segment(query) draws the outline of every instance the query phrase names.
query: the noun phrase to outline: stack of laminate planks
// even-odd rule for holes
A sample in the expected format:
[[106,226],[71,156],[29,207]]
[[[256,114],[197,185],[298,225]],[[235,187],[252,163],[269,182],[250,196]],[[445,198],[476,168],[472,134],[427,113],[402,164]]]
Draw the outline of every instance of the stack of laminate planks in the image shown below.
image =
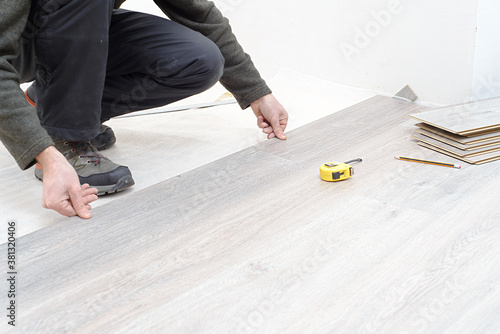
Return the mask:
[[422,122],[416,125],[415,133],[413,137],[419,140],[419,145],[472,164],[480,164],[500,159],[500,97],[486,100],[446,107],[408,115]]

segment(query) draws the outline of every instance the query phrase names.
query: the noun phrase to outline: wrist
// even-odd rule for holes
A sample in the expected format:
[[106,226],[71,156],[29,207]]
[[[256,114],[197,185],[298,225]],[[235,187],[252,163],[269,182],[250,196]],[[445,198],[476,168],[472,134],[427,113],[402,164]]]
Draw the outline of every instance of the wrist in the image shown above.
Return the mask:
[[42,167],[42,168],[58,162],[59,161],[61,161],[61,158],[65,160],[65,159],[59,151],[53,146],[49,146],[41,152],[36,156],[36,160]]
[[250,104],[251,107],[254,107],[258,105],[264,100],[269,98],[273,96],[272,95],[270,92],[269,94],[267,94],[254,101],[251,103]]

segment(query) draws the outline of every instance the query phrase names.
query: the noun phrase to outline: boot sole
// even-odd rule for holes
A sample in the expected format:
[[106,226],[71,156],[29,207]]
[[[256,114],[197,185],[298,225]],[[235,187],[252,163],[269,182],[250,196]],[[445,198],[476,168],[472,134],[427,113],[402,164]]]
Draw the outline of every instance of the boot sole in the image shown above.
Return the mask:
[[90,186],[97,189],[98,189],[97,195],[99,196],[104,195],[113,194],[111,193],[116,193],[132,186],[136,183],[135,182],[132,177],[133,176],[127,175],[119,179],[117,183],[113,185],[105,186]]

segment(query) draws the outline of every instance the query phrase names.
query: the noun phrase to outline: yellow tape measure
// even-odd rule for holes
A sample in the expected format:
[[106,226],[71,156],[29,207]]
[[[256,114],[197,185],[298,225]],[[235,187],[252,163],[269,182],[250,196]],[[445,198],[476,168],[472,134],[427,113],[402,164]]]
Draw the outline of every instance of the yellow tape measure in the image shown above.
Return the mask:
[[321,165],[320,170],[320,176],[322,180],[327,181],[341,181],[351,177],[354,175],[354,171],[350,163],[357,162],[361,162],[362,160],[361,158],[357,159],[351,160],[347,162],[331,162]]

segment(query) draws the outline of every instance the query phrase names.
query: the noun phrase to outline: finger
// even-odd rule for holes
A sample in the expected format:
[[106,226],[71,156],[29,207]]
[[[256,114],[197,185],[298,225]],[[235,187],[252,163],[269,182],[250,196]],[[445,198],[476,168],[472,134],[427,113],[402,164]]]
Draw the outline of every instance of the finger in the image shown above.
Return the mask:
[[273,131],[276,137],[283,140],[286,139],[286,135],[284,133],[279,120],[275,120],[270,122],[273,129]]
[[84,197],[92,195],[97,195],[98,190],[95,188],[89,188],[87,189],[82,191],[82,196]]
[[70,200],[73,207],[73,208],[78,216],[82,218],[87,219],[91,218],[92,216],[88,209],[87,210],[86,204],[83,199],[80,186],[76,188],[72,188],[69,190]]
[[285,134],[284,133],[283,129],[280,127],[278,127],[274,128],[273,126],[274,133],[276,137],[282,140],[285,140],[287,138]]
[[44,208],[53,210],[64,216],[71,217],[76,215],[76,212],[71,205],[70,206],[67,199],[65,199],[59,202],[54,202],[49,199],[50,200],[44,200],[44,203],[42,204]]
[[266,137],[269,139],[275,138],[275,134],[276,133],[272,132]]
[[284,132],[287,126],[288,120],[287,118],[284,118],[280,120],[281,127]]
[[91,203],[97,200],[99,198],[95,195],[87,195],[89,196],[84,196],[83,199],[83,203],[86,204],[86,205]]
[[54,208],[50,208],[61,214],[68,217],[72,217],[78,214],[76,212],[70,205],[68,205],[61,209]]
[[97,200],[99,198],[95,195],[87,195],[89,196],[84,196],[83,199],[83,203],[87,205]]
[[258,122],[258,127],[261,128],[269,127],[271,125],[264,120],[260,121],[262,122]]
[[84,204],[88,204],[98,199],[97,192],[99,191],[95,188],[89,188],[91,187],[87,184],[83,184],[85,185],[82,185],[82,195]]
[[269,134],[273,132],[273,129],[271,127],[267,127],[263,129],[262,128],[262,132],[266,134]]
[[261,124],[264,120],[263,116],[258,116],[257,119],[257,126],[260,127],[261,127]]
[[268,128],[268,127],[272,128],[269,123],[264,122],[262,123],[261,123],[259,127],[263,129],[264,128]]
[[82,194],[84,194],[84,197],[87,194],[97,194],[98,190],[96,189],[98,188],[90,187],[90,185],[86,183],[81,186]]
[[259,116],[258,119],[257,124],[259,128],[263,128],[271,126],[270,125],[264,118],[263,116]]

